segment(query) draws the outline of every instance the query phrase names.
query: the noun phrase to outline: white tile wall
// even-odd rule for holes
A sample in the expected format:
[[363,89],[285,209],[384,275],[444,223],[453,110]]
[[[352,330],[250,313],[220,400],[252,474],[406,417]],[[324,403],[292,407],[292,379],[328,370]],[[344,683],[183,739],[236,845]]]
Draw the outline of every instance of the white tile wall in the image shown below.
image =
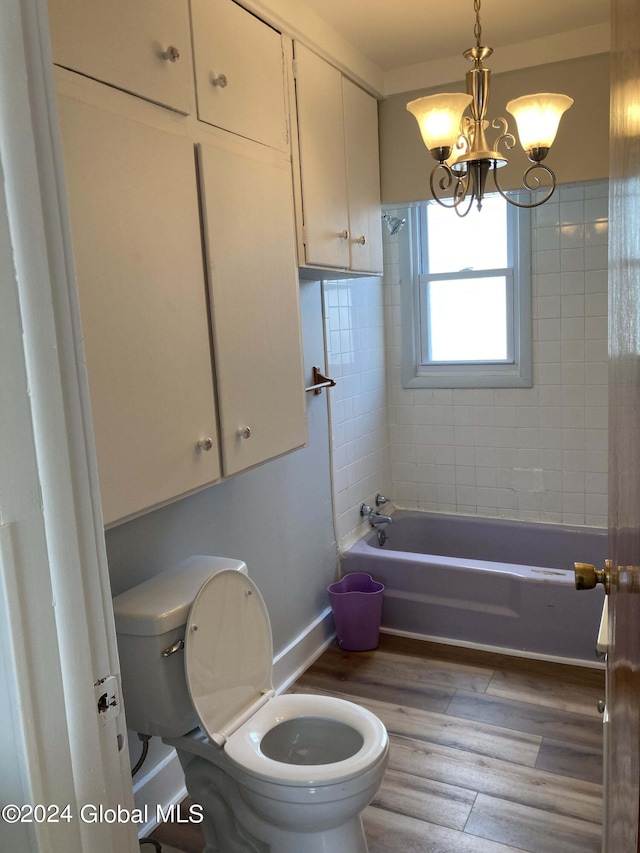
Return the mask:
[[338,542],[345,547],[367,529],[359,512],[362,503],[373,504],[376,493],[386,494],[392,491],[388,421],[383,288],[382,277],[323,281],[323,294],[328,373],[338,383],[329,393],[332,434],[332,460],[333,492]]
[[390,445],[394,502],[402,507],[544,521],[607,526],[607,282],[608,182],[561,187],[550,201],[532,212],[533,284],[533,387],[529,389],[471,389],[403,390],[400,378],[400,299],[398,237],[386,236],[384,294],[386,318]]

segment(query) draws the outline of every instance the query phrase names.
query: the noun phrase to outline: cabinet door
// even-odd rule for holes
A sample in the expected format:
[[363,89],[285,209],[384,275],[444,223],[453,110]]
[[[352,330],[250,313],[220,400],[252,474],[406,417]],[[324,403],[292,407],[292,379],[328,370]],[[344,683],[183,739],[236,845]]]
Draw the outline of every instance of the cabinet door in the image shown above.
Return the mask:
[[343,93],[349,217],[350,268],[355,271],[382,273],[382,246],[377,103],[375,99],[350,81],[342,78]]
[[198,115],[200,120],[283,151],[289,151],[285,98],[282,35],[231,0],[191,0]]
[[302,45],[296,42],[296,90],[305,248],[306,264],[342,268],[349,268],[349,232],[342,96],[342,77],[341,73]]
[[[193,78],[190,41],[188,0],[60,0],[49,0],[50,25],[54,60],[57,64],[185,114],[192,112]],[[170,51],[173,47],[178,55]]]
[[303,445],[306,441],[306,421],[301,347],[290,160],[252,142],[223,140],[199,145],[199,151],[211,302],[224,475],[230,475]]
[[[116,521],[215,481],[220,477],[206,292],[204,277],[193,144],[184,138],[63,96],[59,104],[74,253],[105,524]],[[199,449],[198,442],[209,437],[214,443],[210,451]]]

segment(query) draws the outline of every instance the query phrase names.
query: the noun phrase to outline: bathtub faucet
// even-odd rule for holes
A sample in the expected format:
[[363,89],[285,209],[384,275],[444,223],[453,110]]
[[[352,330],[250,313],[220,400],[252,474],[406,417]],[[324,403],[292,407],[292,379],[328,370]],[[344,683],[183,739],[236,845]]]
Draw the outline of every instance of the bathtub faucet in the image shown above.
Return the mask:
[[389,516],[377,512],[371,507],[363,503],[360,509],[360,516],[367,517],[369,522],[372,527],[376,527],[381,525],[393,523],[393,519]]

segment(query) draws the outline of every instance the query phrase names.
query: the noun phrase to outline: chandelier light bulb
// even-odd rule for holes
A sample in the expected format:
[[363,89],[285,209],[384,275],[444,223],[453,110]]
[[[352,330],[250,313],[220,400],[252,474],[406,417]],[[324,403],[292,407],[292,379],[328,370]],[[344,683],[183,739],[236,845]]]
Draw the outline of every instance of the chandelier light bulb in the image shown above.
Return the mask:
[[[573,103],[573,99],[563,94],[541,93],[532,95],[523,96],[508,102],[506,106],[507,111],[515,118],[521,145],[531,160],[538,162],[545,156],[555,139],[560,120],[564,112],[570,108]],[[531,156],[543,150],[544,156]]]
[[443,93],[419,98],[408,103],[406,109],[415,117],[420,129],[424,143],[434,158],[439,162],[448,159],[455,144],[460,134],[460,126],[463,112],[470,104],[472,99],[470,95],[462,93]]

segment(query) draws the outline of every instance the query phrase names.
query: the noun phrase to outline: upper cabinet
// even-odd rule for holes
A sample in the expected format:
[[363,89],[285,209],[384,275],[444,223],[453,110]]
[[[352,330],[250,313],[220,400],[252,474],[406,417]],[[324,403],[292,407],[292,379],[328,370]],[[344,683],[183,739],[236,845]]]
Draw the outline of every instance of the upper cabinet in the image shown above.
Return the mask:
[[[382,272],[376,100],[311,51],[296,44],[296,104],[290,97],[292,40],[232,0],[50,0],[50,18],[61,124],[74,253],[105,523],[117,523],[306,444],[307,428],[298,295],[298,266],[352,274]],[[303,198],[297,220],[294,201]]]
[[[307,444],[306,408],[300,325],[294,202],[282,36],[231,0],[192,0],[193,33],[186,0],[110,0],[108,13],[91,1],[51,0],[54,48],[56,71],[63,154],[104,521],[113,525]],[[187,58],[187,96],[193,84],[192,34],[198,83],[197,111],[171,91],[152,88],[149,69],[142,72],[128,60],[146,45],[161,69],[173,71]],[[178,16],[186,43],[157,25],[167,9]],[[175,45],[174,60],[157,58]],[[75,27],[73,38],[66,29],[67,20]],[[86,47],[74,55],[72,42]]]
[[382,240],[380,216],[380,189],[378,147],[377,104],[375,99],[349,81],[335,68],[301,44],[295,43],[295,78],[302,209],[302,240],[304,248],[300,254],[303,265],[379,274],[382,270]]
[[50,0],[50,23],[54,63],[185,114],[193,112],[193,75],[188,0],[110,0],[104,3],[97,0]]
[[217,428],[207,302],[203,265],[193,144],[187,139],[157,128],[152,104],[134,116],[60,95],[59,110],[76,271],[104,519],[107,525],[216,481],[221,475],[217,442]]
[[350,242],[350,270],[381,272],[383,267],[381,221],[377,101],[349,80],[342,77],[342,89],[344,116]]
[[285,92],[282,35],[238,5],[228,0],[192,0],[191,6],[198,115],[200,120],[282,151],[289,152],[288,125]]
[[306,443],[306,413],[301,345],[290,160],[269,149],[235,137],[206,140],[198,146],[199,167],[210,290],[219,409],[223,472],[228,476]]

